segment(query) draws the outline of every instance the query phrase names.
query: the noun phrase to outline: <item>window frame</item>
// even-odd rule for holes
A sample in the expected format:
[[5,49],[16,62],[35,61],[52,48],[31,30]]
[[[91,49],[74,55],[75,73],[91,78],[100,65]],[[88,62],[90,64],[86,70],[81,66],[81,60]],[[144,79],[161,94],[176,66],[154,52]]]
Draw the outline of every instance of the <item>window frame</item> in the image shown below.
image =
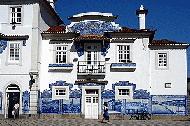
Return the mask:
[[[156,69],[159,70],[168,70],[169,68],[169,52],[163,51],[160,51],[156,52]],[[164,55],[166,55],[166,59],[164,56],[162,59],[161,58],[160,56],[161,54]],[[161,64],[165,64],[163,62],[166,60],[166,66],[162,65],[158,65]],[[161,62],[163,63],[158,63]],[[160,61],[160,60],[160,59],[162,60]],[[164,60],[164,58],[165,58],[165,59]]]
[[[132,44],[117,44],[116,47],[116,52],[117,50],[116,55],[117,59],[116,57],[117,60],[117,63],[131,63],[132,61]],[[125,53],[120,53],[123,55],[126,54],[126,59],[125,58],[121,60],[126,60],[125,62],[121,62],[120,60],[120,56],[118,55],[120,55],[119,50],[119,46],[123,46],[122,47],[126,46],[126,50],[128,46],[129,47],[129,51]],[[129,52],[129,59],[127,59],[127,56]],[[122,57],[123,57],[124,56],[122,56]]]
[[[21,65],[22,57],[22,41],[8,41],[8,45],[7,56],[7,64],[9,65],[13,64],[12,65],[16,64],[17,65]],[[10,45],[13,44],[19,44],[19,59],[17,60],[13,60],[9,59],[12,58],[10,56],[10,52],[11,46]]]
[[[118,100],[124,99],[128,100],[133,99],[133,91],[134,93],[133,88],[132,86],[115,86],[115,99]],[[124,95],[120,94],[119,90],[129,90],[129,94],[127,95],[128,94]]]
[[[14,5],[16,6],[10,6],[9,9],[9,13],[10,17],[9,15],[10,19],[9,20],[10,24],[14,25],[12,24],[17,25],[21,25],[23,22],[23,7],[22,6],[18,6]],[[14,12],[15,16],[14,17],[15,17],[15,21],[14,22],[12,21],[13,17],[13,16],[12,13],[13,15],[12,8],[15,8],[17,10],[19,7],[21,10],[21,12],[15,12],[17,11]],[[20,21],[17,21],[19,17],[18,18],[18,13],[20,13],[21,14],[20,19],[22,21],[18,22]]]
[[[54,50],[53,59],[53,63],[58,64],[69,64],[70,63],[69,60],[70,56],[69,58],[70,51],[69,53],[69,45],[67,44],[57,44],[55,45],[54,46]],[[65,51],[61,50],[63,51],[59,51],[62,52],[66,52],[65,56],[66,54],[66,62],[60,63],[62,62],[58,63],[60,62],[57,62],[57,48],[61,46],[63,50],[63,48],[64,47],[66,47],[66,50]],[[63,53],[60,54],[62,55]]]
[[171,83],[165,83],[165,88],[172,88],[172,87]]
[[[69,86],[52,86],[52,98],[53,100],[57,100],[62,99],[69,100]],[[57,92],[55,91],[60,90],[58,91],[63,90],[65,91],[65,94],[61,95],[58,94],[57,96]]]

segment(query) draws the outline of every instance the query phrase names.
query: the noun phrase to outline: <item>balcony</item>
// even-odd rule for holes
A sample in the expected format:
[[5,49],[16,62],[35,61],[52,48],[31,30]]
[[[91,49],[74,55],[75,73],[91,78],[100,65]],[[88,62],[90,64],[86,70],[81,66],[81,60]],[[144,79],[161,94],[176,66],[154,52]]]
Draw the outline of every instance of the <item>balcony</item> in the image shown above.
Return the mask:
[[84,76],[88,75],[88,77],[93,76],[105,76],[105,61],[79,61],[78,64],[78,71],[77,71],[79,76]]
[[110,67],[111,72],[134,72],[136,68],[136,63],[112,63]]

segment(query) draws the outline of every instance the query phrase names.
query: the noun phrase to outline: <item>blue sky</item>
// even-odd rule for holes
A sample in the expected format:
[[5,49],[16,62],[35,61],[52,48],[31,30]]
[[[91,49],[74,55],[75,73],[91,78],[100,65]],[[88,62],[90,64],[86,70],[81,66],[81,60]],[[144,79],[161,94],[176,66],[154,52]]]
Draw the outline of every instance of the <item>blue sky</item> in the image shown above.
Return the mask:
[[[59,15],[65,23],[65,24],[69,24],[70,23],[67,19],[68,17],[79,13],[88,12],[102,12],[111,13],[114,15],[118,15],[118,20],[117,18],[116,23],[120,24],[120,26],[126,26],[132,28],[138,28],[138,21],[137,17],[135,13],[136,11],[140,6],[142,3],[149,11],[149,12],[146,18],[146,28],[156,29],[157,31],[155,37],[155,39],[165,39],[174,40],[179,42],[183,42],[190,43],[190,9],[189,4],[190,6],[190,0],[58,0],[56,4],[56,10]],[[189,48],[188,55],[188,64],[189,77],[190,75],[190,50]]]

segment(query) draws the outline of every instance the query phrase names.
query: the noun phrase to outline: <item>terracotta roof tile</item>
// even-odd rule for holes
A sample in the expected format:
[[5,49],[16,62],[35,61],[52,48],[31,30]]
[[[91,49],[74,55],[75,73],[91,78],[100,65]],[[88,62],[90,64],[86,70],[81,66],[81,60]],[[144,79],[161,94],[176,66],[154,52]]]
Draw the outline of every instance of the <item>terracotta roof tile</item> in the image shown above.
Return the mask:
[[102,35],[82,35],[74,39],[77,40],[79,41],[80,40],[108,40],[110,39]]
[[188,47],[190,44],[179,42],[174,41],[165,39],[160,39],[162,40],[154,40],[150,42],[149,47],[155,46],[153,47],[157,46],[161,46],[159,47],[164,46],[166,47],[171,46],[183,46],[184,48],[188,48]]
[[44,32],[47,33],[58,33],[63,32],[64,34],[65,30],[65,26],[54,26],[50,27],[47,31]]
[[162,45],[175,44],[181,44],[175,41],[164,39],[160,39],[162,40],[153,40],[150,44],[158,45]]

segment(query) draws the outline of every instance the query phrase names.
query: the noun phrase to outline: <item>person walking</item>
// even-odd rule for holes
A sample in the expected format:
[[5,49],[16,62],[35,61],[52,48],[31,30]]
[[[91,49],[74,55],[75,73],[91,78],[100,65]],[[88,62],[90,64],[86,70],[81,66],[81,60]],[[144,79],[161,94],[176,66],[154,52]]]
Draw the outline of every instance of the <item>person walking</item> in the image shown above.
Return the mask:
[[103,118],[101,122],[103,123],[103,120],[108,120],[109,123],[109,115],[108,110],[108,106],[107,102],[104,102],[104,109]]
[[13,114],[15,120],[16,117],[19,117],[19,103],[16,103],[14,106],[12,114]]

